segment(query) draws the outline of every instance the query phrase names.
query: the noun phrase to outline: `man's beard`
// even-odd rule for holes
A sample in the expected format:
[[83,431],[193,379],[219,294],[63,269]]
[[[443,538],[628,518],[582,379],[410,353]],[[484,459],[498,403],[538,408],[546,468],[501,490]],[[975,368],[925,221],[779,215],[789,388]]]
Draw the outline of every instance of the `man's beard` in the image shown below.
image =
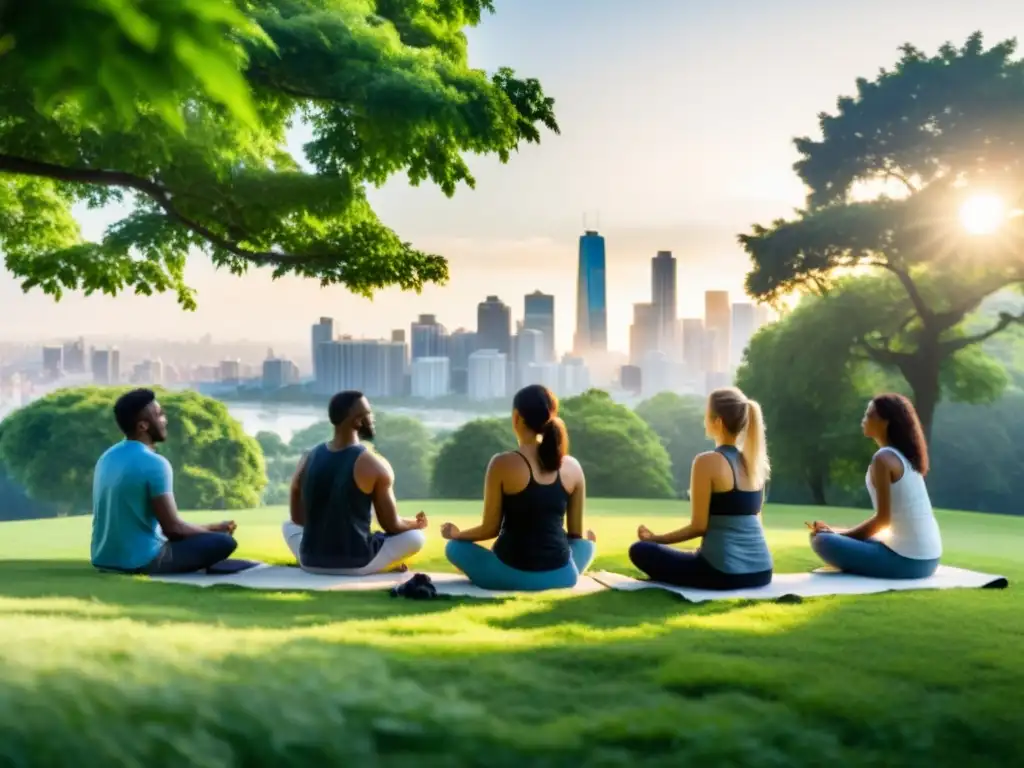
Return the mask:
[[375,436],[375,430],[372,423],[364,422],[358,427],[357,434],[361,440],[372,440]]
[[166,433],[160,429],[160,427],[153,423],[150,423],[147,432],[148,436],[153,443],[159,443],[166,440]]

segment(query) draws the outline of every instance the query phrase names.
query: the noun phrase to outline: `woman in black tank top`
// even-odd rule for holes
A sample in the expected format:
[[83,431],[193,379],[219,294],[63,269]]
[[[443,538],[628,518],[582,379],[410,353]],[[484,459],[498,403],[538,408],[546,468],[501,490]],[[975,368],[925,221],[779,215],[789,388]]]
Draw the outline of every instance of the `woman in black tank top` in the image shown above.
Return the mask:
[[[485,480],[483,521],[479,526],[463,531],[450,522],[441,527],[442,536],[449,540],[446,550],[448,560],[474,583],[486,589],[534,591],[557,588],[572,588],[593,559],[595,538],[592,532],[583,535],[583,517],[585,498],[585,482],[580,464],[567,455],[568,436],[564,425],[557,415],[558,403],[554,395],[542,386],[533,384],[515,395],[512,422],[519,445],[518,450],[494,456],[488,467]],[[490,551],[474,542],[496,539]]]

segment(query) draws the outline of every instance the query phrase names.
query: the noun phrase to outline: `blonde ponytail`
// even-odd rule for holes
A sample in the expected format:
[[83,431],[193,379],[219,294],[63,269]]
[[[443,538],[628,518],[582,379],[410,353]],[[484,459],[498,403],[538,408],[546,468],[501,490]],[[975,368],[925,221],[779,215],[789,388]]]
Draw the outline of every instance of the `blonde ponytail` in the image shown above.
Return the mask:
[[770,475],[770,465],[766,442],[766,433],[762,410],[760,406],[756,401],[748,400],[746,404],[746,424],[740,449],[751,485],[756,489],[761,489],[767,481]]

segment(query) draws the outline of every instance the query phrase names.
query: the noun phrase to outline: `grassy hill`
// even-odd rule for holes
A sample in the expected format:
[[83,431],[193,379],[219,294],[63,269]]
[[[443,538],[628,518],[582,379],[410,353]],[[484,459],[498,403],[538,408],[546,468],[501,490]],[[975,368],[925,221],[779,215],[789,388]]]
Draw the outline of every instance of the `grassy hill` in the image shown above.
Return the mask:
[[[1024,599],[1015,583],[1024,578],[1024,519],[945,512],[941,515],[948,563],[1004,574],[1012,580],[1009,591],[964,590],[818,599],[794,605],[728,602],[693,607],[666,593],[605,593],[581,597],[525,596],[505,601],[404,601],[383,594],[269,593],[227,588],[210,591],[93,573],[87,565],[89,518],[0,523],[0,766],[365,766],[608,766],[680,764],[697,758],[709,765],[773,766],[1014,764],[1024,749],[1024,736],[1017,725],[1024,677],[1019,647],[1024,628]],[[688,514],[680,502],[594,501],[588,522],[599,535],[598,567],[630,572],[625,554],[638,522],[666,530]],[[765,516],[779,571],[814,567],[802,522],[817,517],[842,524],[864,513],[770,506]],[[279,530],[283,509],[238,512],[240,556],[286,560]],[[426,502],[432,533],[446,519],[468,524],[478,515],[478,504]],[[435,538],[417,568],[443,570],[442,543]],[[218,513],[200,513],[194,519],[217,519]]]

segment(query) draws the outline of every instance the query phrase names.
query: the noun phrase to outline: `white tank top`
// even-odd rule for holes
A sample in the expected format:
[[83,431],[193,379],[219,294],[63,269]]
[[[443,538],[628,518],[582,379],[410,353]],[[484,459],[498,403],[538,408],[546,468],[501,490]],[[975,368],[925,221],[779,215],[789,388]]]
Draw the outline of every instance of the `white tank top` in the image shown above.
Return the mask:
[[[887,450],[901,459],[904,469],[903,477],[891,484],[890,499],[891,517],[889,538],[882,542],[898,554],[909,559],[922,560],[939,559],[942,553],[941,535],[932,508],[924,477],[914,469],[900,451],[891,447],[885,447],[876,452],[875,457]],[[874,507],[877,512],[877,497],[869,469],[865,480]]]

